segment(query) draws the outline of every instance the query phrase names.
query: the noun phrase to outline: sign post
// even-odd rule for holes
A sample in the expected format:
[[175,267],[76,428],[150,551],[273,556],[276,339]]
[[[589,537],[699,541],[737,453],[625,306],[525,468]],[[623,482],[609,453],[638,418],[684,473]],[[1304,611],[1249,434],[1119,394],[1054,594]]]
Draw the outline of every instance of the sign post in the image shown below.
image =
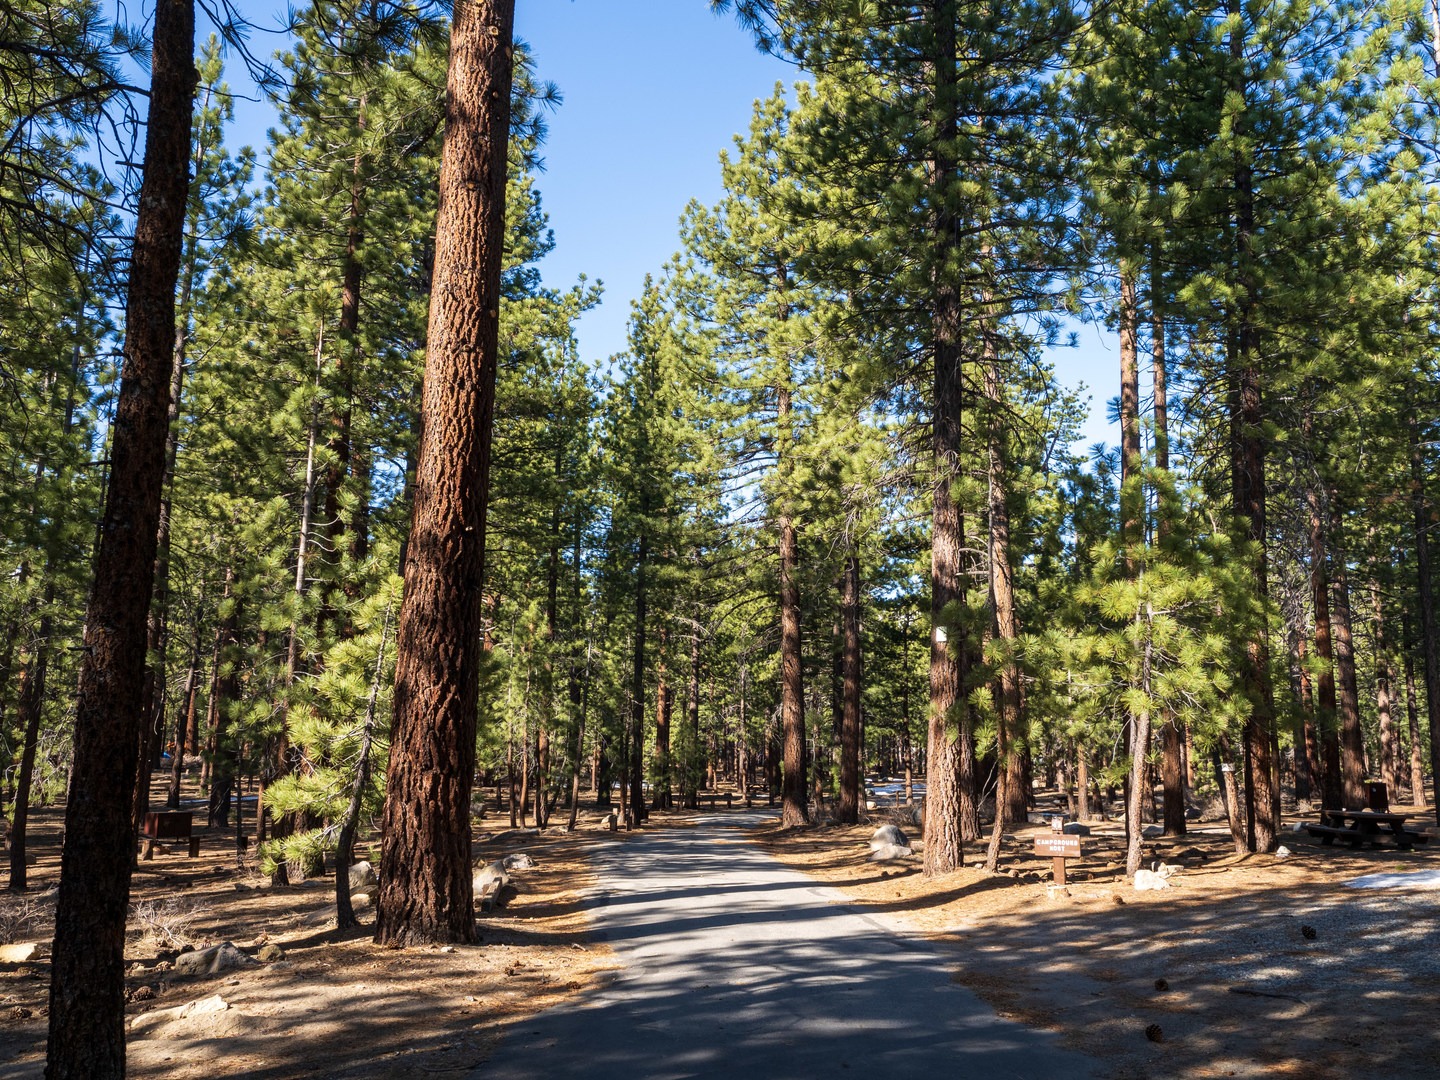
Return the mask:
[[1050,855],[1053,860],[1053,871],[1055,883],[1059,885],[1066,885],[1066,858],[1079,858],[1082,854],[1080,836],[1066,834],[1036,835],[1034,843],[1034,854],[1041,856]]

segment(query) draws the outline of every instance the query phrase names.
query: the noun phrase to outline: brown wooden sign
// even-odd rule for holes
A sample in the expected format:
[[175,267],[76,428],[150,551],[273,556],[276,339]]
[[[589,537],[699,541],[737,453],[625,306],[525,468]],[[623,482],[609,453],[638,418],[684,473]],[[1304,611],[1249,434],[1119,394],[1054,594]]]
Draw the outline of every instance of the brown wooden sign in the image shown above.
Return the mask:
[[1079,836],[1066,834],[1048,834],[1034,837],[1034,853],[1039,856],[1058,858],[1077,858],[1081,856],[1081,840]]
[[1079,835],[1053,833],[1038,835],[1034,839],[1034,851],[1036,855],[1052,857],[1054,883],[1062,886],[1067,883],[1065,862],[1067,858],[1077,858],[1081,856],[1081,844]]

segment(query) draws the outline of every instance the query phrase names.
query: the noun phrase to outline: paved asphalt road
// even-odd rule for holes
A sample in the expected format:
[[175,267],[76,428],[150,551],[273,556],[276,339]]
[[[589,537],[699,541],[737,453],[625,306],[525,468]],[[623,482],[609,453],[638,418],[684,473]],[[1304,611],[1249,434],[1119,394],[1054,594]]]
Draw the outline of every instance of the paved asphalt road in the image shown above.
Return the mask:
[[593,924],[624,966],[604,989],[516,1025],[486,1064],[472,1074],[474,1080],[537,1080],[554,1077],[584,1077],[588,1080],[675,1080],[701,1077],[746,1080],[792,1080],[862,1074],[869,1080],[924,1077],[928,1080],[1076,1080],[1096,1074],[1094,1061],[1060,1048],[1053,1036],[1002,1020],[973,994],[949,980],[962,956],[943,956],[918,936],[902,936],[871,915],[844,904],[842,895],[769,858],[746,840],[746,829],[766,815],[738,812],[702,818],[695,828],[655,830],[621,843],[598,844],[593,859],[602,886],[591,895]]

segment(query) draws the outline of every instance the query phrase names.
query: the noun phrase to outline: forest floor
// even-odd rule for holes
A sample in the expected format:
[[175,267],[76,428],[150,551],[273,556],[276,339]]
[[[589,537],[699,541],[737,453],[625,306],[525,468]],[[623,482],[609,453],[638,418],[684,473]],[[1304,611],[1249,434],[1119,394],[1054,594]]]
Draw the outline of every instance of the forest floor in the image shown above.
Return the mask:
[[[1063,890],[1050,885],[1050,861],[1030,855],[1040,824],[1009,830],[998,877],[972,867],[927,880],[916,861],[870,864],[867,841],[884,812],[866,826],[761,827],[755,836],[770,854],[841,890],[860,907],[892,914],[954,955],[955,977],[1009,1019],[1058,1031],[1067,1045],[1096,1057],[1113,1080],[1145,1078],[1433,1076],[1440,1040],[1431,1015],[1440,987],[1440,889],[1402,877],[1420,870],[1440,878],[1440,840],[1414,851],[1323,847],[1302,831],[1283,834],[1291,856],[1235,856],[1223,822],[1194,823],[1187,838],[1147,840],[1147,858],[1184,866],[1161,892],[1137,892],[1123,874],[1120,826],[1096,822]],[[331,878],[273,889],[227,835],[205,829],[198,860],[179,847],[138,865],[132,890],[132,922],[127,942],[129,1071],[134,1077],[371,1078],[408,1075],[458,1079],[475,1073],[508,1027],[541,1010],[605,984],[615,958],[590,936],[582,898],[595,883],[585,856],[598,822],[589,814],[579,831],[494,839],[479,831],[476,859],[525,850],[540,864],[520,878],[520,896],[503,912],[481,916],[482,946],[441,950],[382,950],[370,941],[372,911],[360,906],[361,930],[336,932]],[[41,1075],[61,810],[49,807],[32,817],[30,891],[0,894],[0,942],[38,942],[33,960],[0,963],[0,1080]],[[209,976],[177,977],[171,969],[179,949],[230,941],[253,961],[241,968]],[[679,814],[655,816],[645,830],[607,838],[641,846],[651,829],[685,826]],[[1374,874],[1397,875],[1398,887],[1360,889],[1347,883]]]
[[[489,842],[477,831],[476,858],[494,859],[513,851],[526,851],[539,866],[515,876],[520,895],[502,912],[480,915],[481,947],[389,949],[372,944],[373,909],[357,904],[361,929],[336,932],[333,877],[273,889],[257,869],[254,856],[236,857],[233,834],[201,828],[200,858],[190,859],[183,843],[139,864],[132,883],[130,932],[127,936],[127,1075],[182,1080],[228,1077],[267,1078],[320,1077],[356,1080],[404,1075],[457,1080],[474,1072],[507,1025],[588,989],[612,966],[607,947],[589,940],[580,893],[591,884],[584,853],[589,821],[572,835],[560,829]],[[0,942],[39,942],[36,960],[0,964],[0,1078],[40,1077],[44,1064],[49,965],[63,811],[52,807],[32,814],[28,893],[0,895]],[[177,977],[171,969],[180,947],[202,948],[230,941],[250,959],[245,966],[212,975]],[[159,786],[152,806],[164,805]]]
[[[926,880],[914,862],[868,863],[873,823],[863,826],[766,827],[763,841],[770,854],[841,890],[858,905],[898,916],[914,929],[954,949],[957,981],[973,989],[1004,1017],[1060,1032],[1064,1044],[1100,1059],[1112,1079],[1233,1077],[1435,1077],[1440,1046],[1432,1010],[1440,989],[1440,836],[1413,851],[1323,846],[1304,832],[1286,831],[1280,841],[1292,854],[1236,856],[1224,822],[1196,822],[1186,838],[1146,840],[1147,860],[1183,865],[1162,891],[1137,891],[1123,873],[1124,843],[1119,823],[1092,823],[1082,859],[1069,861],[1067,887],[1051,886],[1051,861],[1032,854],[1034,836],[1051,832],[1047,824],[1023,824],[1006,831],[999,876],[985,875],[981,845],[965,852],[974,866]],[[1377,873],[1381,888],[1358,888],[1348,883]],[[1391,807],[1420,815],[1412,827],[1426,828],[1424,808]],[[1287,829],[1316,815],[1286,814]]]

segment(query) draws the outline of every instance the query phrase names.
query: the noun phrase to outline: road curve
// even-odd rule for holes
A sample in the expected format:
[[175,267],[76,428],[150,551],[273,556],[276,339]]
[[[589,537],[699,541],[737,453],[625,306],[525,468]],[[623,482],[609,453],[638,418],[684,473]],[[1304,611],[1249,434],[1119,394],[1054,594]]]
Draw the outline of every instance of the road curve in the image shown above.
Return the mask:
[[767,816],[759,811],[701,817],[693,828],[665,829],[595,846],[593,865],[602,885],[589,898],[596,935],[611,946],[623,968],[606,988],[515,1025],[487,1062],[471,1073],[474,1080],[533,1080],[540,1077],[584,1077],[588,1080],[676,1080],[725,1077],[741,1080],[797,1080],[851,1074],[889,1080],[920,1078],[927,1080],[1080,1080],[1098,1073],[1093,1060],[1060,1048],[1054,1036],[1001,1019],[984,1003],[949,978],[956,959],[846,903],[844,896],[765,855],[746,838],[746,830]]

